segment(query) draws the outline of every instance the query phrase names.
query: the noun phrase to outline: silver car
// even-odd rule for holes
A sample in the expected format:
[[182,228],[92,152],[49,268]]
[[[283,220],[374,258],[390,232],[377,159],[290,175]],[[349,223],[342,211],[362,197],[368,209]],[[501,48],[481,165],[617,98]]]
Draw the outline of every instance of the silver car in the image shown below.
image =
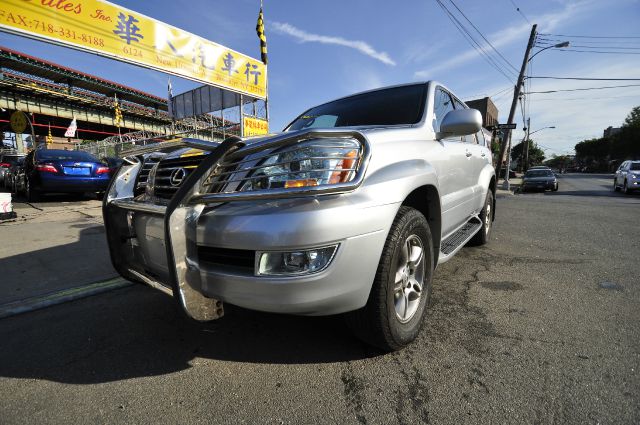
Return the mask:
[[[187,316],[202,322],[223,316],[223,302],[255,310],[302,315],[330,315],[344,313],[348,324],[362,340],[388,351],[401,348],[417,337],[429,298],[435,265],[447,261],[466,244],[482,245],[489,240],[495,208],[496,179],[489,148],[481,130],[481,113],[469,108],[440,83],[432,82],[390,87],[353,95],[309,109],[298,117],[279,135],[249,139],[229,138],[220,144],[184,138],[185,149],[168,153],[150,169],[143,194],[135,195],[138,177],[145,164],[130,156],[112,181],[102,206],[113,265],[123,277],[145,283],[174,297]],[[162,150],[167,144],[146,149]]]
[[640,161],[628,160],[630,161],[625,161],[620,165],[615,174],[613,186],[615,192],[621,189],[627,194],[633,191],[640,190]]

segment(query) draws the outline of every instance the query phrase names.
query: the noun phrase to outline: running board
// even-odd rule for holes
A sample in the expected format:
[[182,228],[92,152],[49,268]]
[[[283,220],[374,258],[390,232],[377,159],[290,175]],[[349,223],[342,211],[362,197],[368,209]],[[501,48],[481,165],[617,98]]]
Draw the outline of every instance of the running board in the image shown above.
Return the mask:
[[441,243],[439,259],[438,263],[442,263],[447,261],[473,237],[482,226],[482,222],[478,216],[473,216],[463,225],[460,228],[450,235]]

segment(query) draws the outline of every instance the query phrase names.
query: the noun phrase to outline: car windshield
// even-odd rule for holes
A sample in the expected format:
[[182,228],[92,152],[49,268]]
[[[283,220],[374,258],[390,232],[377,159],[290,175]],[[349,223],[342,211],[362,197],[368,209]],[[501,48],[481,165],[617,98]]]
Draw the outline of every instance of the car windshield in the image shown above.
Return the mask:
[[43,151],[38,151],[37,156],[38,160],[45,160],[49,161],[62,160],[90,162],[98,162],[97,158],[88,153],[81,151],[73,151],[51,150],[47,150]]
[[341,99],[318,106],[308,110],[295,119],[284,131],[312,128],[326,128],[369,125],[387,125],[414,124],[420,121],[424,109],[426,93],[426,84],[416,84],[373,91]]
[[630,170],[634,170],[635,171],[640,170],[640,162],[638,163],[631,163],[630,166]]
[[539,169],[535,170],[527,171],[525,175],[525,178],[547,177],[553,177],[553,173],[550,170],[546,169]]

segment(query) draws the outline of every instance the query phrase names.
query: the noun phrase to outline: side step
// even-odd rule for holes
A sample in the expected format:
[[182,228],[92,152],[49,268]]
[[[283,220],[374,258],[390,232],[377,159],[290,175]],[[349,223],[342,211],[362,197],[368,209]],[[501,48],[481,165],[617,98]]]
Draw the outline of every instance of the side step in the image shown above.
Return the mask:
[[439,263],[442,263],[448,260],[471,239],[482,226],[481,220],[476,216],[469,219],[466,223],[453,233],[446,238],[441,244],[440,250]]

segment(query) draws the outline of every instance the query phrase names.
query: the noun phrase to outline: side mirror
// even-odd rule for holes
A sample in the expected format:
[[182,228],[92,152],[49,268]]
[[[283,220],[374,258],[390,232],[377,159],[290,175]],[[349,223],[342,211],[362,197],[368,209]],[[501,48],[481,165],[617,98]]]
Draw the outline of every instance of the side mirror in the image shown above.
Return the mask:
[[460,109],[458,110],[453,110],[448,112],[443,119],[440,126],[440,132],[437,133],[437,139],[439,140],[443,138],[450,137],[464,136],[477,133],[482,127],[482,117],[479,111],[475,109]]

